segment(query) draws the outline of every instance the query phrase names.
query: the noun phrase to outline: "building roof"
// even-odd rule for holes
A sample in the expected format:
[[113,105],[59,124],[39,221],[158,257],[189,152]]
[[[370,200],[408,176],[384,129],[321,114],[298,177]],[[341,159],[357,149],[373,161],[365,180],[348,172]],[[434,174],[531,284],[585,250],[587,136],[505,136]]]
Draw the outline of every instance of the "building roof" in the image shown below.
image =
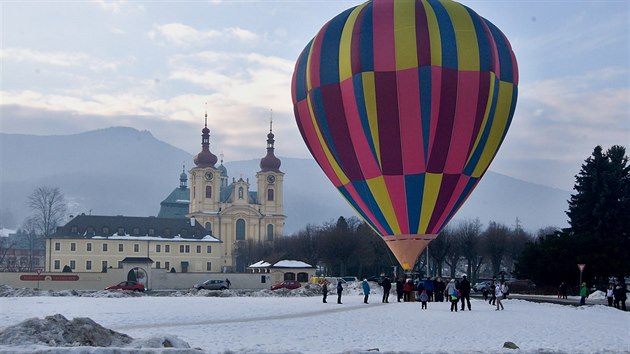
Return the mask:
[[281,261],[271,263],[264,260],[262,260],[249,266],[249,268],[316,268],[311,265],[301,261],[291,260],[279,260]]
[[74,218],[65,225],[58,228],[51,238],[91,238],[130,239],[166,239],[174,241],[195,241],[222,242],[212,236],[210,231],[206,230],[200,223],[195,222],[193,226],[189,219],[179,218],[112,216],[98,216],[81,214]]
[[178,187],[173,190],[166,199],[163,200],[160,204],[160,210],[158,214],[158,218],[185,218],[189,211],[190,197],[190,192],[189,188]]

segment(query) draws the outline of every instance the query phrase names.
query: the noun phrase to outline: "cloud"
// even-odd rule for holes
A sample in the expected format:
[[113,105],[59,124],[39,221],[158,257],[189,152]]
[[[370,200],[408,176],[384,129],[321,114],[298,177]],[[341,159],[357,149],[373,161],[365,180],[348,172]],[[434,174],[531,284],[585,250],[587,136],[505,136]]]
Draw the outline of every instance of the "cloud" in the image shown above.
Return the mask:
[[58,51],[46,52],[24,48],[6,48],[0,50],[0,57],[4,60],[10,60],[20,62],[28,61],[56,66],[69,67],[86,67],[93,71],[112,70],[116,70],[120,63],[95,59],[84,53],[76,52],[62,52]]
[[98,5],[101,9],[115,14],[124,13],[128,13],[140,11],[144,11],[144,7],[136,3],[131,3],[126,0],[94,0],[93,2]]
[[[610,67],[586,74],[531,82],[520,85],[517,107],[510,129],[493,168],[515,177],[530,181],[569,189],[573,182],[573,176],[579,171],[580,165],[591,153],[595,146],[601,145],[605,148],[615,145],[629,145],[630,135],[628,121],[630,102],[630,89],[626,86],[616,87],[609,78],[628,74],[626,69]],[[540,168],[532,169],[534,161],[549,165],[543,174]]]
[[237,40],[243,42],[253,42],[257,41],[259,37],[256,33],[237,27],[232,27],[219,30],[210,29],[206,30],[199,30],[187,25],[180,23],[167,23],[169,24],[158,25],[154,26],[154,30],[149,32],[150,39],[158,39],[158,34],[162,37],[169,43],[179,46],[188,46],[203,43],[208,40],[222,40],[226,41],[233,40]]

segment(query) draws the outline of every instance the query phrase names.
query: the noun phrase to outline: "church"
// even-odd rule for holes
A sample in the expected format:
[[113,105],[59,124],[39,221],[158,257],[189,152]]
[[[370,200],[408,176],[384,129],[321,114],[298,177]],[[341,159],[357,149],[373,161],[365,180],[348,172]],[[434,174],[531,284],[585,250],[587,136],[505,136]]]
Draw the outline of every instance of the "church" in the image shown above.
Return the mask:
[[[274,137],[271,121],[267,139],[266,154],[260,161],[260,169],[256,174],[255,191],[248,179],[239,178],[230,180],[227,169],[221,160],[217,167],[218,157],[210,151],[210,131],[207,126],[207,112],[202,132],[201,151],[192,159],[195,166],[188,171],[188,177],[183,170],[180,176],[180,184],[161,204],[158,218],[193,218],[207,229],[212,236],[223,243],[221,272],[244,272],[247,265],[236,257],[234,253],[237,243],[241,241],[271,242],[283,235],[285,219],[283,200],[283,183],[284,173],[280,171],[281,161],[274,154]],[[190,187],[186,186],[189,179]]]

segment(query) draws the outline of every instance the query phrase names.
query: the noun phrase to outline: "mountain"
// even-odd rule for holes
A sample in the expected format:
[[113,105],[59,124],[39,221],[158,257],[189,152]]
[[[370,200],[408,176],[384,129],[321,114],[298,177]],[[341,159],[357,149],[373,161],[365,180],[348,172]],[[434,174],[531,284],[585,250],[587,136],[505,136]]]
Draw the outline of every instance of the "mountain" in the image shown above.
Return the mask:
[[[0,133],[0,159],[2,166],[0,173],[0,212],[4,215],[13,214],[14,225],[6,218],[3,227],[16,227],[29,213],[26,201],[29,194],[38,186],[58,186],[69,200],[72,213],[84,212],[99,215],[117,215],[140,216],[157,215],[161,202],[178,184],[183,164],[188,169],[193,165],[192,156],[187,152],[156,139],[150,132],[121,127],[114,127],[72,135],[42,136]],[[548,226],[567,227],[565,213],[570,192],[526,182],[489,171],[454,219],[479,218],[485,225],[490,220],[513,226],[518,218],[525,229],[532,231]],[[310,224],[318,225],[335,220],[342,215],[347,217],[357,215],[327,179],[313,159],[279,157],[282,161],[281,169],[285,174],[285,212],[288,216],[284,232],[291,234]],[[259,159],[225,162],[230,178],[248,178],[255,189],[255,174],[259,169]],[[266,152],[261,148],[261,158]]]

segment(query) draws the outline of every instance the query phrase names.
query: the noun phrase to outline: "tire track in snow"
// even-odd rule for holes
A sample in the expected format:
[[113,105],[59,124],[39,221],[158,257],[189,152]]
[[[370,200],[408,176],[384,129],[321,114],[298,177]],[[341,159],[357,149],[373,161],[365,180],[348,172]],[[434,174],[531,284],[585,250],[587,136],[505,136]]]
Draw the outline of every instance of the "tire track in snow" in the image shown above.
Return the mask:
[[[298,313],[284,314],[280,315],[262,316],[247,318],[234,319],[216,320],[209,320],[186,322],[185,323],[179,322],[154,322],[150,324],[127,325],[112,327],[111,328],[117,331],[133,329],[148,329],[156,327],[183,327],[201,325],[224,324],[254,322],[261,321],[303,318],[317,316],[334,313],[345,312],[367,309],[369,308],[361,305],[349,307],[345,306],[333,309],[325,310],[310,311]],[[376,303],[369,307],[386,305],[384,303]]]

